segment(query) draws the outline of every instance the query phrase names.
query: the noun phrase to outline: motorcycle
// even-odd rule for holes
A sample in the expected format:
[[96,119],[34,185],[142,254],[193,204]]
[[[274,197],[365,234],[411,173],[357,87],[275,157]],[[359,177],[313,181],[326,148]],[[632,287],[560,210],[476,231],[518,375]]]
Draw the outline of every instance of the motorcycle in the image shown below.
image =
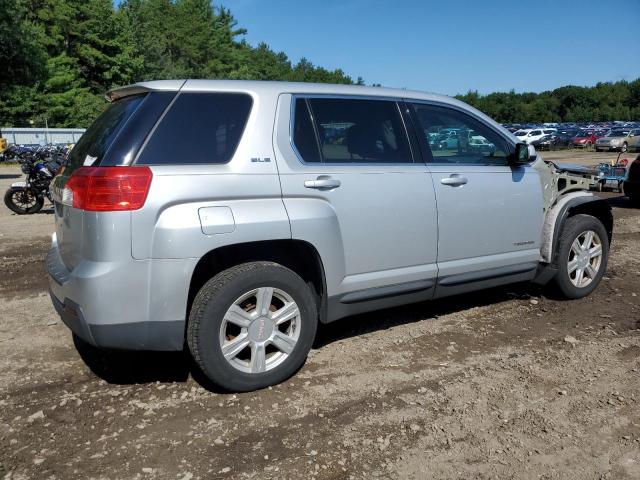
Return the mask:
[[49,186],[53,178],[60,170],[64,163],[64,157],[61,155],[47,159],[41,159],[23,158],[19,160],[22,172],[26,174],[26,181],[13,183],[4,196],[5,205],[11,210],[20,215],[38,213],[43,207],[45,198],[52,202]]

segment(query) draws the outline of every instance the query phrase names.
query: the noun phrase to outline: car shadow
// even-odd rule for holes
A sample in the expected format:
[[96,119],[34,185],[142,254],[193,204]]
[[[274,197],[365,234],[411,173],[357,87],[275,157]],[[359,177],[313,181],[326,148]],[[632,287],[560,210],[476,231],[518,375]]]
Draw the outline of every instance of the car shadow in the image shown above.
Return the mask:
[[525,283],[503,286],[445,298],[381,310],[352,316],[328,324],[320,325],[313,348],[321,348],[331,343],[345,339],[391,328],[396,326],[418,322],[427,319],[434,320],[441,316],[469,309],[475,307],[480,307],[498,303],[515,298],[529,298],[542,292],[543,288],[532,284]]
[[170,383],[177,382],[183,382],[188,379],[190,371],[190,359],[186,352],[115,351],[103,350],[90,345],[74,335],[73,339],[74,345],[81,358],[90,370],[100,378],[111,384],[126,385],[156,382]]
[[618,195],[620,196],[610,197],[606,199],[610,206],[612,207],[624,209],[638,209],[640,206],[640,204],[633,202],[629,197],[622,195]]
[[[53,206],[49,207],[45,207],[39,211],[34,213],[28,214],[27,215],[50,215],[54,213],[55,211]],[[26,215],[21,215],[20,215],[14,212],[12,212],[13,215],[24,216]]]
[[[428,319],[436,319],[440,316],[476,307],[497,303],[515,298],[528,298],[533,294],[538,294],[541,288],[530,284],[516,284],[453,297],[392,308],[348,317],[332,323],[320,325],[316,337],[313,348],[322,348],[337,341]],[[74,335],[74,344],[81,358],[90,370],[97,376],[110,384],[123,385],[154,383],[182,383],[188,381],[189,376],[202,387],[213,393],[227,393],[208,379],[194,362],[186,347],[182,352],[114,351],[107,351],[91,346]]]
[[0,179],[12,179],[19,178],[23,175],[19,174],[0,174]]

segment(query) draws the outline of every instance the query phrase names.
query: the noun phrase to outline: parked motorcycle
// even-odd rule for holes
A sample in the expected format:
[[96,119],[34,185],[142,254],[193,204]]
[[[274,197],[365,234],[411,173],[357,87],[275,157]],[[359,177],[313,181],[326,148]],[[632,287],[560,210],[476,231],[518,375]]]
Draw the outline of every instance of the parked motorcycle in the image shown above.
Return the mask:
[[52,179],[60,170],[66,158],[63,154],[41,159],[23,158],[19,160],[22,172],[26,174],[26,181],[13,183],[4,196],[5,205],[14,212],[21,215],[26,214],[31,214],[39,212],[43,207],[45,198],[52,202],[49,187]]

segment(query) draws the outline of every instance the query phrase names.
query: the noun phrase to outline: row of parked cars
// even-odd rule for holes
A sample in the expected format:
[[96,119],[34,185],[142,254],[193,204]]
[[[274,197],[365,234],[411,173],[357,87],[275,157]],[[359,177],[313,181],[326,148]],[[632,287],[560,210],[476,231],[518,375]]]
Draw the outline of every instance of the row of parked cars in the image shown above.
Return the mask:
[[633,125],[627,126],[614,126],[610,128],[585,128],[577,129],[562,127],[537,127],[516,129],[508,128],[523,142],[534,145],[539,150],[551,150],[565,148],[575,148],[594,149],[598,151],[631,151],[640,149],[640,125]]

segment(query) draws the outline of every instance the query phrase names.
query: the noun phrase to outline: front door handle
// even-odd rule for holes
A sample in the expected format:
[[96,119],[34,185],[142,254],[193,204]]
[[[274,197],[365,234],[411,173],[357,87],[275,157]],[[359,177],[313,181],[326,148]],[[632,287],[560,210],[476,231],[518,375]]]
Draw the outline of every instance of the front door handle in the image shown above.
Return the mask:
[[320,176],[315,180],[305,180],[303,185],[307,188],[319,189],[321,190],[338,188],[341,184],[340,180],[335,179],[325,176]]
[[464,185],[468,183],[468,179],[464,177],[462,177],[456,174],[451,175],[451,176],[444,178],[441,179],[441,184],[449,186],[453,186],[455,187]]

